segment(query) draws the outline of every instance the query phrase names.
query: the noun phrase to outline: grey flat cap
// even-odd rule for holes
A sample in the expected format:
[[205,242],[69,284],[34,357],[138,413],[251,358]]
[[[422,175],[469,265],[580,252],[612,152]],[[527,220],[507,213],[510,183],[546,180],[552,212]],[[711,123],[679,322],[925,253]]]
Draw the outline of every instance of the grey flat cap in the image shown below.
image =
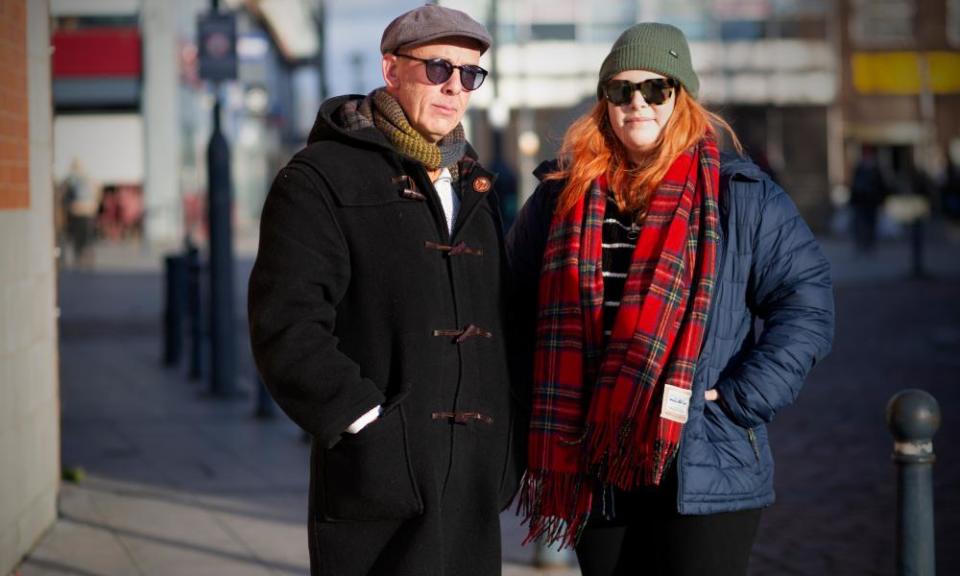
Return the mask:
[[425,44],[443,38],[459,37],[475,40],[481,45],[481,54],[489,48],[492,38],[485,27],[462,11],[436,5],[425,5],[404,13],[392,21],[384,31],[380,45],[382,54],[393,53],[403,47]]

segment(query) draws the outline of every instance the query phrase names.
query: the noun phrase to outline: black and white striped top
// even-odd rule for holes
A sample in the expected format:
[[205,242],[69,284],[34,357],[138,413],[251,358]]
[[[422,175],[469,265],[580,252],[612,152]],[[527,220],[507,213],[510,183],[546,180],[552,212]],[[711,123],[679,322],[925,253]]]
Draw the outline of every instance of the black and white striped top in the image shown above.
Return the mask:
[[609,338],[618,311],[633,253],[641,227],[635,222],[636,212],[621,212],[612,195],[608,195],[602,231],[602,265],[604,301],[603,318],[604,341]]

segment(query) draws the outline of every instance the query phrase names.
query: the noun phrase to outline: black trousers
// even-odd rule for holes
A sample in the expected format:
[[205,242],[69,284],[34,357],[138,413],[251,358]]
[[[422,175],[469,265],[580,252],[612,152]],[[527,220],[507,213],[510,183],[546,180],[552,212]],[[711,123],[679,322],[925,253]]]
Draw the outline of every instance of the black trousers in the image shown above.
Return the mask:
[[607,511],[614,516],[609,519],[598,513],[590,519],[576,548],[582,576],[744,576],[747,572],[748,561],[760,518],[760,508],[707,515],[680,515],[677,511],[676,473],[671,470],[660,487],[644,488],[629,492],[614,491],[612,499],[608,497]]

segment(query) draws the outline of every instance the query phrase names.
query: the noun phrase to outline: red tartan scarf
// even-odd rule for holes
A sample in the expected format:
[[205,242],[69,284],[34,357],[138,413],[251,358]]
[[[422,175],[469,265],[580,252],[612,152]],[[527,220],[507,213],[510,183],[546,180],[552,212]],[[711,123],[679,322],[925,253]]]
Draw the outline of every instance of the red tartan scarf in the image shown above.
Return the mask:
[[[533,407],[528,446],[528,467],[520,505],[530,523],[528,541],[541,537],[573,546],[590,512],[594,490],[599,486],[615,486],[626,491],[643,484],[658,484],[677,451],[717,274],[719,158],[715,141],[708,137],[678,156],[653,195],[632,258],[621,302],[607,346],[603,345],[602,227],[607,195],[606,177],[601,177],[569,212],[553,216],[540,276],[534,372]],[[663,416],[668,404],[675,409]]]

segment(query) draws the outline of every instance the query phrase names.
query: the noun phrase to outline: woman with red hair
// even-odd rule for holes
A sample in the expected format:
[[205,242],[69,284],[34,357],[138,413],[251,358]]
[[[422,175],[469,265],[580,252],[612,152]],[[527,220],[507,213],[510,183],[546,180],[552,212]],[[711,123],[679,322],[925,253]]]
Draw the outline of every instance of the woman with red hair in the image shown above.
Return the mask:
[[521,211],[508,237],[508,253],[516,285],[520,326],[533,348],[526,359],[533,379],[527,472],[520,502],[530,524],[530,537],[576,547],[583,575],[693,574],[744,575],[763,506],[773,503],[773,466],[765,425],[796,397],[810,368],[829,351],[833,334],[833,300],[829,265],[788,195],[749,160],[717,152],[721,135],[740,153],[739,141],[729,125],[697,103],[699,84],[682,31],[666,24],[642,23],[624,31],[600,67],[597,104],[566,131],[560,159],[537,168],[540,186]]

